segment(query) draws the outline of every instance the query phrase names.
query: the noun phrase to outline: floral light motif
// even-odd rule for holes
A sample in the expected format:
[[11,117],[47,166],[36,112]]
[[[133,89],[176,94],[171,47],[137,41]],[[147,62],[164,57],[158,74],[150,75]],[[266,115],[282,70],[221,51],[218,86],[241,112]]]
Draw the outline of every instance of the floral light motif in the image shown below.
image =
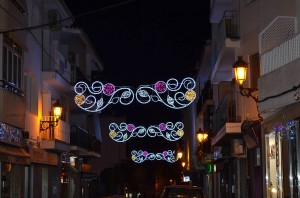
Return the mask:
[[[193,102],[193,101],[196,97],[196,93],[192,90],[194,89],[196,84],[194,80],[192,78],[188,77],[187,77],[180,83],[175,79],[173,78],[169,79],[166,83],[162,81],[158,81],[154,86],[152,85],[141,85],[136,92],[136,98],[140,103],[145,104],[151,102],[151,101],[156,102],[160,102],[171,108],[175,109],[179,109],[184,108]],[[184,93],[182,89],[188,90]],[[163,98],[166,97],[165,99]]]
[[111,104],[115,104],[119,103],[123,105],[129,105],[134,99],[134,94],[132,90],[130,88],[126,87],[124,87],[118,88],[113,85],[114,84],[108,83],[104,85],[99,81],[95,81],[90,88],[87,83],[83,82],[79,82],[74,86],[74,90],[76,94],[75,98],[74,99],[76,104],[82,109],[89,112],[98,112],[102,110]]
[[161,153],[150,153],[146,151],[138,150],[140,151],[133,150],[131,153],[132,157],[131,158],[134,162],[139,163],[141,163],[147,160],[152,160],[150,161],[157,160],[164,160],[170,163],[172,163],[176,162],[176,159],[174,155],[175,153],[175,151],[168,150]]
[[187,77],[180,83],[174,78],[170,79],[166,82],[160,81],[157,82],[153,85],[141,85],[134,94],[133,90],[128,87],[117,87],[111,83],[108,83],[104,85],[99,81],[95,81],[91,86],[84,82],[79,82],[74,86],[74,90],[76,94],[74,100],[77,105],[82,109],[89,112],[98,112],[102,110],[111,104],[115,104],[119,103],[123,105],[128,105],[132,103],[136,96],[137,101],[143,104],[151,102],[160,102],[171,108],[176,109],[180,109],[184,108],[193,102],[196,97],[196,93],[193,89],[195,88],[195,82],[191,77]]
[[119,125],[115,123],[111,123],[109,126],[109,135],[114,141],[119,142],[125,142],[131,138],[134,137],[144,138],[147,134],[149,137],[153,137],[160,136],[164,138],[169,141],[176,141],[180,139],[184,134],[183,128],[184,126],[182,122],[176,122],[174,125],[171,121],[166,123],[161,123],[157,126],[158,125],[152,125],[147,128],[147,129],[143,126],[135,126],[131,124],[122,123]]

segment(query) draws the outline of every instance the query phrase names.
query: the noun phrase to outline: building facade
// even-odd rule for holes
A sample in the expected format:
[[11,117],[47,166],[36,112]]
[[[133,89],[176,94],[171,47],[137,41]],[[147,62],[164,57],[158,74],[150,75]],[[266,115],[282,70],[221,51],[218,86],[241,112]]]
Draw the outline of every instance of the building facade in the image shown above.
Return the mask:
[[[206,87],[203,87],[200,97],[204,98],[199,104],[198,116],[205,130],[210,131],[214,170],[207,175],[207,181],[213,186],[207,190],[209,197],[299,197],[299,139],[298,135],[299,125],[299,110],[299,81],[297,75],[299,71],[298,63],[299,57],[298,53],[299,1],[290,1],[286,2],[278,1],[250,0],[245,1],[233,0],[221,1],[215,0],[211,2],[211,14],[210,18],[212,30],[211,53],[211,69],[208,76],[200,72],[199,76],[203,79],[208,79]],[[240,55],[248,64],[247,77],[241,88],[235,81],[232,67]],[[251,94],[247,95],[245,91],[251,90]],[[200,67],[207,65],[202,62]]]
[[[92,173],[89,159],[100,157],[100,131],[87,131],[87,115],[83,112],[78,111],[74,104],[74,95],[72,88],[76,82],[82,80],[88,83],[91,79],[91,72],[104,69],[102,64],[86,34],[80,29],[72,27],[72,15],[63,1],[14,1],[2,0],[1,4],[0,37],[0,54],[1,102],[1,131],[2,137],[0,141],[1,151],[1,197],[89,197],[89,182],[98,176]],[[63,109],[59,118],[54,115],[53,108],[58,101]]]

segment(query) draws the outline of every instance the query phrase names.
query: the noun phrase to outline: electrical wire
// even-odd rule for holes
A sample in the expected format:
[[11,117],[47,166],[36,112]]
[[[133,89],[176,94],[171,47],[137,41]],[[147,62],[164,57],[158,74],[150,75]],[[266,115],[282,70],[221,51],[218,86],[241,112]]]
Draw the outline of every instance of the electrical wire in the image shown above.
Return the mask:
[[281,96],[286,94],[292,91],[296,91],[299,87],[300,89],[300,84],[296,86],[294,86],[290,89],[287,90],[275,95],[269,96],[263,99],[256,101],[259,102],[263,102],[267,100]]
[[[95,13],[96,13],[113,8],[128,4],[133,2],[137,0],[129,0],[115,4],[103,7],[103,8],[98,9],[90,11],[73,16],[58,20],[54,22],[37,25],[28,27],[18,28],[2,31],[0,31],[0,34],[4,34],[14,32],[28,30],[40,29],[40,28],[49,26],[54,25],[58,23],[61,23],[67,21],[74,20],[75,18],[79,18],[85,16],[91,15]],[[3,6],[1,6],[2,8],[3,10]]]

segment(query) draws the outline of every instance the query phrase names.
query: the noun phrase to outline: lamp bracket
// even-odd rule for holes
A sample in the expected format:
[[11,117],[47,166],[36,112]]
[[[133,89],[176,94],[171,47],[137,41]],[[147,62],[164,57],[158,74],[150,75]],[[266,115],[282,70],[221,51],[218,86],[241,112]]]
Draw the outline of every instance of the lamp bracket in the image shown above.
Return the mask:
[[47,130],[47,129],[56,127],[58,124],[58,119],[57,119],[53,121],[40,121],[40,131],[42,131]]
[[257,104],[258,100],[258,96],[253,94],[255,93],[253,92],[257,92],[259,90],[255,88],[244,88],[242,85],[238,88],[240,88],[240,94],[243,96],[245,96],[249,98],[250,96]]

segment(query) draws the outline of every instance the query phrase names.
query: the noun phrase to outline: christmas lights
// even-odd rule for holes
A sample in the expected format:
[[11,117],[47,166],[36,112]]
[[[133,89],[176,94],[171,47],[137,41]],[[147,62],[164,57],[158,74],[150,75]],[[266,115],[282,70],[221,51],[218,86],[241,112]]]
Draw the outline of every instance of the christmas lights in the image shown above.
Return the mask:
[[[155,84],[153,85],[141,85],[136,92],[136,98],[140,103],[145,104],[151,102],[151,101],[156,102],[160,102],[169,107],[175,109],[179,109],[184,108],[193,102],[193,101],[196,97],[196,93],[192,90],[194,89],[196,84],[194,80],[192,78],[188,77],[187,76],[180,84],[176,79],[172,78],[167,81],[168,82],[159,81]],[[180,89],[186,89],[186,92],[184,92]],[[165,96],[166,100],[162,98]]]
[[[130,88],[126,87],[124,87],[118,88],[113,85],[114,84],[108,83],[104,85],[99,81],[95,81],[90,88],[85,82],[79,82],[74,86],[74,90],[77,95],[76,95],[74,99],[76,104],[82,109],[89,112],[98,112],[102,110],[111,104],[115,104],[119,103],[123,105],[129,105],[134,99],[134,94],[132,90]],[[107,103],[103,100],[107,98]]]
[[147,134],[150,137],[162,136],[164,138],[169,141],[176,141],[180,139],[184,134],[183,128],[184,126],[182,122],[176,122],[174,125],[171,121],[166,123],[161,123],[158,125],[152,125],[147,128],[147,129],[143,126],[135,126],[131,124],[122,123],[119,125],[115,123],[111,123],[109,126],[109,135],[114,141],[119,142],[125,142],[131,138],[134,137],[144,138]]
[[196,93],[193,89],[195,88],[196,83],[191,77],[187,77],[180,83],[174,78],[169,79],[167,82],[161,81],[156,82],[154,85],[141,85],[137,90],[135,94],[131,88],[127,87],[115,87],[112,83],[108,83],[103,85],[100,81],[95,81],[90,88],[87,83],[83,82],[79,82],[74,86],[74,90],[76,94],[74,99],[76,104],[82,109],[89,112],[98,112],[102,110],[111,104],[115,104],[119,103],[123,105],[128,105],[132,103],[136,96],[137,101],[143,104],[146,104],[152,101],[155,102],[160,102],[171,108],[175,109],[179,109],[184,108],[193,102],[196,97]]
[[174,157],[175,151],[167,150],[169,151],[164,151],[161,153],[150,153],[146,151],[138,150],[140,151],[133,150],[131,153],[132,157],[131,158],[134,162],[139,163],[141,163],[147,160],[152,160],[150,161],[157,160],[164,160],[170,163],[172,163],[176,162],[176,158]]

